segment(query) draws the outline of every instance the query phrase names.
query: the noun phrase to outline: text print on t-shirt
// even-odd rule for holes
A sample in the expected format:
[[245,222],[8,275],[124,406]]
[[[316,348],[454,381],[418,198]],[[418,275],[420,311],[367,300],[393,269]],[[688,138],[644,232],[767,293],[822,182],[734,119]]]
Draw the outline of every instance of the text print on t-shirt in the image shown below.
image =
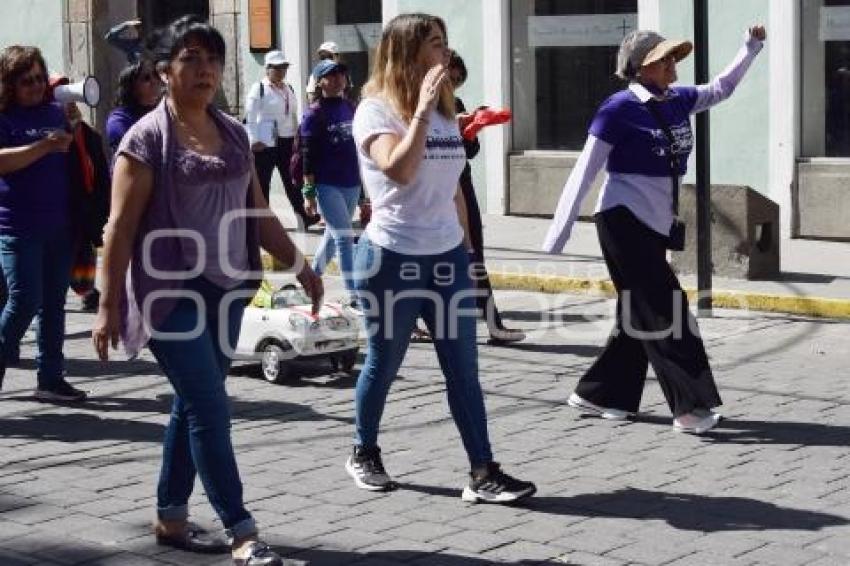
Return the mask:
[[352,129],[352,121],[346,121],[330,124],[327,128],[328,141],[330,144],[337,145],[353,140]]
[[430,160],[466,160],[465,152],[457,150],[463,148],[463,144],[462,140],[456,131],[435,127],[430,130],[426,139],[426,144],[425,159]]
[[[677,155],[688,155],[691,151],[693,147],[693,137],[689,122],[685,121],[677,125],[672,126],[670,130],[673,136],[674,140],[672,147],[672,152]],[[666,133],[661,129],[655,129],[651,131],[655,142],[661,144],[653,146],[652,151],[656,156],[663,157],[667,155],[667,149],[671,147]]]
[[57,131],[64,131],[64,128],[48,127],[41,128],[12,129],[9,133],[9,138],[17,140],[34,140],[36,141],[44,138]]

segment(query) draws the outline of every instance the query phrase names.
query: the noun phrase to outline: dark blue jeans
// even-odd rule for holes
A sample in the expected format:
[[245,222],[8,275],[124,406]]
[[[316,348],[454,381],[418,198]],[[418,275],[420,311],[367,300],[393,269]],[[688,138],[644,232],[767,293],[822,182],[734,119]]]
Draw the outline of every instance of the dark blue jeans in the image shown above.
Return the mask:
[[187,298],[181,298],[163,324],[156,329],[160,333],[185,333],[184,338],[157,336],[151,339],[149,346],[176,393],[164,441],[163,460],[157,493],[158,516],[164,520],[184,520],[188,515],[188,502],[193,489],[196,473],[200,478],[210,502],[224,525],[234,537],[241,538],[256,532],[254,521],[243,505],[243,491],[231,440],[229,400],[225,388],[225,380],[231,361],[227,352],[236,345],[246,300],[235,298],[220,312],[221,304],[230,300],[223,290],[204,279],[197,279],[186,285],[185,290],[198,292],[199,303]]
[[367,356],[356,385],[356,444],[368,447],[376,446],[380,422],[390,387],[403,361],[416,320],[421,316],[430,331],[446,383],[449,407],[471,464],[475,468],[493,460],[488,436],[485,407],[478,376],[475,293],[469,273],[468,253],[461,246],[441,254],[430,256],[415,256],[399,254],[377,246],[363,234],[355,248],[354,269],[355,287],[365,312],[368,337]]
[[20,341],[35,316],[39,317],[37,337],[38,353],[36,359],[38,388],[50,389],[63,379],[64,369],[63,349],[65,329],[65,301],[69,284],[72,259],[72,239],[69,229],[61,229],[48,234],[35,236],[0,235],[0,260],[8,291],[8,299],[0,317],[0,354],[5,362],[12,363],[17,361]]

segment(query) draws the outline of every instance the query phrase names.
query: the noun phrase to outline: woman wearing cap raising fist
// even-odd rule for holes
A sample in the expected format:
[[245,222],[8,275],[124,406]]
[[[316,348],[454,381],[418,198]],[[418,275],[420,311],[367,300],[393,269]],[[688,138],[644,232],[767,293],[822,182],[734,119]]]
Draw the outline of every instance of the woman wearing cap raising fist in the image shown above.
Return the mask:
[[308,215],[304,207],[304,200],[299,189],[293,184],[290,172],[290,164],[293,148],[294,137],[298,128],[297,113],[297,98],[292,87],[285,79],[290,64],[280,50],[267,52],[264,59],[266,76],[251,87],[246,102],[246,128],[253,153],[258,177],[265,199],[269,201],[271,178],[276,167],[282,180],[288,200],[299,219],[299,226],[306,228],[319,221],[318,215]]
[[588,140],[566,184],[542,249],[550,253],[559,253],[565,245],[584,198],[599,171],[605,166],[608,175],[601,193],[595,217],[601,248],[618,295],[616,326],[601,355],[582,378],[568,401],[572,407],[610,419],[623,419],[637,413],[649,363],[652,364],[674,418],[674,430],[701,435],[715,426],[721,417],[711,410],[721,402],[696,323],[689,311],[687,298],[665,257],[676,231],[675,212],[678,180],[684,174],[693,142],[689,116],[708,109],[730,96],[761,49],[767,33],[761,25],[747,30],[745,41],[732,63],[708,85],[671,87],[677,79],[676,64],[693,50],[691,42],[666,40],[653,31],[634,31],[624,38],[618,54],[617,75],[631,82],[627,88],[614,94],[601,105],[590,126]]

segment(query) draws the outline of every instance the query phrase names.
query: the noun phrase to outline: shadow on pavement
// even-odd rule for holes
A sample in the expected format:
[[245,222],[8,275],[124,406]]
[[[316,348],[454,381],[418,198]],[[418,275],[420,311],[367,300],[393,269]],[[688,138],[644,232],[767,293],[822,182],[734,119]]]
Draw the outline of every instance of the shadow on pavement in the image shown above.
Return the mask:
[[522,322],[573,323],[586,323],[612,319],[606,314],[591,313],[585,314],[579,314],[535,310],[531,311],[500,311],[501,317],[506,320]]
[[724,419],[716,428],[704,436],[715,441],[742,444],[775,444],[792,445],[850,447],[850,426],[830,425],[811,422],[761,421],[730,419]]
[[[850,426],[822,424],[813,422],[743,420],[725,417],[714,429],[699,437],[719,443],[783,445],[804,445],[808,447],[822,446],[827,447],[850,447]],[[662,425],[669,427],[672,419],[654,415],[640,414],[633,421]]]
[[[314,548],[304,549],[294,546],[274,544],[274,540],[269,540],[271,547],[282,556],[284,566],[328,566],[359,565],[392,566],[406,564],[418,566],[492,566],[509,562],[496,562],[490,559],[444,553],[438,553],[408,550],[394,550],[371,552],[362,552]],[[124,552],[115,547],[79,546],[68,544],[49,547],[49,555],[58,561],[49,560],[45,555],[44,561],[33,562],[33,558],[42,556],[0,549],[0,564],[11,566],[38,564],[46,565],[73,564],[99,565],[140,564],[154,565],[159,564],[231,564],[224,555],[219,560],[212,557],[177,551],[170,552],[160,560],[155,556]],[[513,559],[508,563],[523,565],[567,564],[563,560]]]
[[[0,430],[6,438],[30,438],[74,443],[96,440],[105,440],[161,442],[166,424],[138,420],[153,415],[165,415],[170,413],[172,395],[161,394],[154,398],[94,397],[80,405],[68,405],[74,412],[60,414],[51,412],[47,413],[32,412],[13,418],[0,418]],[[268,419],[279,422],[334,421],[353,424],[352,418],[323,415],[304,405],[274,400],[250,401],[231,399],[234,420]],[[102,416],[111,412],[140,414],[133,420],[126,418],[111,418]]]
[[[729,531],[800,530],[816,531],[828,527],[850,524],[850,520],[840,516],[818,512],[781,507],[772,503],[740,497],[715,497],[696,494],[676,493],[643,490],[634,488],[626,488],[609,493],[581,494],[569,497],[547,496],[534,497],[516,506],[541,513],[566,516],[611,517],[663,520],[676,529],[708,532]],[[400,484],[400,488],[427,494],[458,499],[458,489],[412,484]]]
[[[49,545],[34,544],[31,537],[5,539],[0,536],[0,563],[4,566],[30,565],[77,564],[95,565],[100,564],[118,565],[129,564],[230,564],[227,555],[211,556],[173,550],[163,554],[161,548],[156,545],[153,536],[129,539],[119,538],[116,543],[100,544],[73,538],[73,530],[63,533],[56,533]],[[294,534],[282,536],[266,532],[265,540],[283,557],[285,566],[299,566],[306,564],[313,566],[336,566],[349,564],[390,566],[402,564],[452,566],[490,566],[498,563],[493,560],[444,552],[435,553],[405,548],[406,541],[395,540],[388,536],[383,548],[374,552],[345,550],[329,548],[315,548],[322,538],[311,540],[308,546]],[[0,491],[0,514],[23,507],[40,505],[40,501],[16,496]],[[116,527],[118,532],[146,532],[147,526],[118,521]],[[511,564],[565,564],[557,561],[519,558],[511,560]],[[126,543],[130,543],[132,551],[121,548]],[[86,529],[84,521],[78,527]]]
[[[353,418],[346,418],[318,413],[309,406],[295,403],[270,399],[251,401],[231,397],[231,411],[234,419],[269,419],[281,422],[324,421],[336,421],[348,424],[353,424]],[[160,394],[153,398],[98,397],[91,399],[86,403],[85,407],[102,412],[120,412],[169,414],[171,410],[173,395],[169,394]]]
[[579,357],[590,358],[597,357],[601,352],[603,348],[599,346],[575,344],[544,344],[525,342],[517,342],[508,344],[500,344],[499,347],[514,350],[537,353],[552,354],[567,354]]
[[277,551],[290,560],[284,560],[284,566],[300,566],[304,564],[311,566],[337,566],[349,564],[361,566],[375,565],[386,566],[409,564],[420,566],[494,566],[500,564],[539,565],[570,564],[561,560],[521,559],[514,558],[508,561],[495,561],[491,559],[457,555],[443,552],[435,553],[402,549],[371,552],[340,551],[321,549],[312,549],[300,551],[296,548],[288,547],[276,547]]
[[[71,377],[78,377],[91,378],[108,376],[142,374],[162,374],[156,362],[138,359],[130,361],[120,360],[112,360],[108,362],[92,359],[78,359],[66,357],[65,362],[66,374]],[[35,359],[21,359],[15,367],[22,370],[36,371]]]
[[[319,360],[297,361],[291,362],[293,375],[281,384],[274,385],[270,383],[269,387],[305,387],[335,389],[353,389],[363,359],[361,354],[356,365],[350,373],[339,370],[332,370],[329,364]],[[262,379],[260,366],[256,363],[242,362],[233,365],[228,374],[233,376]]]
[[0,419],[0,430],[5,438],[26,438],[73,443],[79,442],[115,440],[137,442],[143,441],[158,442],[163,439],[164,425],[135,420],[103,418],[97,414],[77,413],[60,414],[55,413],[39,414],[29,414],[21,418]]

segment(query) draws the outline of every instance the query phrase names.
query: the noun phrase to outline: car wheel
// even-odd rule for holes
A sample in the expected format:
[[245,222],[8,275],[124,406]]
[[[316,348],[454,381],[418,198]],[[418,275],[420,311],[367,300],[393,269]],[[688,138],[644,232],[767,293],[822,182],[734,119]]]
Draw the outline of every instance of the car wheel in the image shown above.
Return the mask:
[[289,372],[287,366],[284,362],[285,357],[284,350],[278,344],[270,343],[265,346],[262,351],[261,366],[263,377],[268,381],[272,383],[283,383],[289,376]]
[[341,368],[344,372],[349,373],[351,372],[357,360],[358,348],[347,350],[339,354],[339,360]]

